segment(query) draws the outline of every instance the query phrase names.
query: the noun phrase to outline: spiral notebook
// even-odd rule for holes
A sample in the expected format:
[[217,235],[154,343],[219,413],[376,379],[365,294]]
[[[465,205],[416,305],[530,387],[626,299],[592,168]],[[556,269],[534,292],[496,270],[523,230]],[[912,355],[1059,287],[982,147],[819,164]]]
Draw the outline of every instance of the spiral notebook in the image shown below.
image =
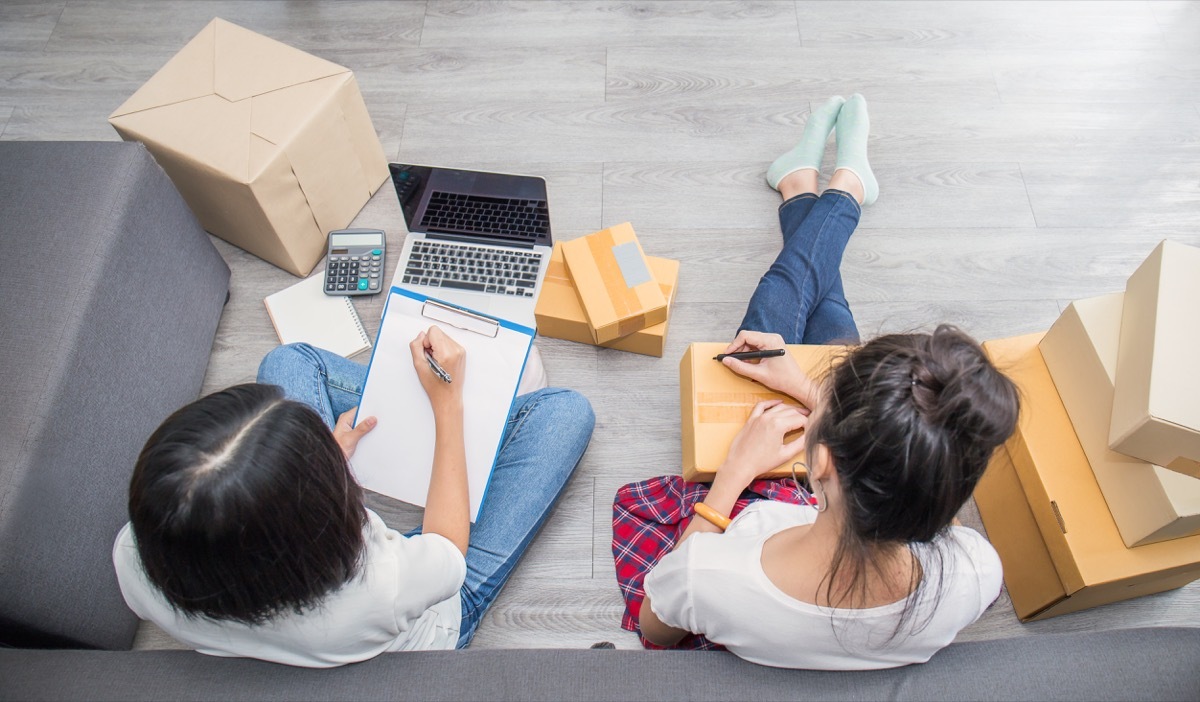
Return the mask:
[[350,298],[343,296],[330,296],[323,293],[323,272],[264,298],[264,303],[281,343],[305,343],[348,357],[371,348],[371,341]]

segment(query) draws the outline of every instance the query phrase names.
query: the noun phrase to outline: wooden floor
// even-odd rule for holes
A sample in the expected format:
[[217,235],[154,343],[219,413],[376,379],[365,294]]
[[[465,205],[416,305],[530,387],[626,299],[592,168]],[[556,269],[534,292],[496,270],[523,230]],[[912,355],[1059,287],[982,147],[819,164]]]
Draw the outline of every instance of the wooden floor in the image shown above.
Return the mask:
[[[565,498],[479,630],[476,647],[584,647],[603,639],[631,649],[638,641],[618,626],[622,605],[614,580],[610,544],[611,496],[625,482],[678,470],[680,460],[677,364],[688,342],[730,339],[756,282],[778,251],[777,196],[762,180],[767,163],[797,140],[811,106],[832,94],[864,93],[872,119],[871,156],[883,193],[851,240],[843,264],[845,287],[864,336],[951,322],[984,339],[1045,330],[1068,300],[1114,291],[1161,238],[1200,243],[1200,5],[1172,2],[630,2],[526,2],[204,1],[4,2],[0,5],[0,139],[115,140],[105,118],[214,15],[354,69],[387,155],[406,161],[541,174],[549,181],[554,234],[564,240],[632,220],[647,253],[683,261],[666,357],[657,359],[546,339],[540,341],[552,383],[584,391],[599,417],[592,444]],[[217,240],[233,271],[232,292],[211,357],[205,391],[253,379],[259,359],[277,343],[261,299],[296,279]],[[1183,589],[1028,625],[1019,624],[1005,595],[960,637],[974,639],[1153,624],[1200,625],[1200,583]],[[406,232],[395,196],[384,186],[353,223],[387,230],[392,268]],[[415,509],[371,500],[396,527],[417,522]],[[139,647],[176,645],[153,627],[143,626]],[[367,326],[377,326],[381,300],[356,302]],[[970,504],[964,519],[978,525]]]

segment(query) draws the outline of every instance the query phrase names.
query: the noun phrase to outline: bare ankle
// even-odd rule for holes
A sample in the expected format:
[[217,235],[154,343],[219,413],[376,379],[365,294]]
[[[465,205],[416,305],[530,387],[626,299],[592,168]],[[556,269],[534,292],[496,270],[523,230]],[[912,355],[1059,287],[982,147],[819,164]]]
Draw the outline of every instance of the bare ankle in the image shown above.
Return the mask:
[[834,189],[843,191],[849,193],[860,205],[864,203],[865,193],[863,184],[860,178],[851,170],[843,168],[835,171],[829,182],[828,189]]
[[782,197],[786,201],[798,195],[808,193],[816,194],[818,185],[818,171],[807,168],[792,172],[780,180],[778,189]]

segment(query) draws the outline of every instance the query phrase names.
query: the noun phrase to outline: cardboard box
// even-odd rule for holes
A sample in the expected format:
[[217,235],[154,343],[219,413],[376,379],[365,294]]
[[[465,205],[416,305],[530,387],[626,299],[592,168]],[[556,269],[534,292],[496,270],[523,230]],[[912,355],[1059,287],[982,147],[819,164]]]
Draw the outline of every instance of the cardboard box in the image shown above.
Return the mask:
[[[747,420],[754,406],[762,400],[782,399],[794,405],[796,401],[735,373],[712,359],[727,348],[728,343],[691,343],[680,363],[680,382],[682,453],[682,473],[685,480],[696,482],[710,482],[725,459],[732,442]],[[814,378],[826,376],[835,358],[846,349],[838,346],[790,345],[786,348],[800,366]],[[802,454],[766,473],[764,477],[786,477],[791,475],[794,461],[806,462],[806,457]],[[795,473],[802,478],[806,471],[798,465]],[[799,436],[797,432],[787,437],[789,441]]]
[[142,141],[171,179],[207,231],[294,274],[307,275],[323,255],[327,232],[347,226],[388,176],[387,163],[351,70],[216,18],[108,118],[123,139]]
[[1115,452],[1108,447],[1108,430],[1111,417],[1124,294],[1117,293],[1071,303],[1041,341],[1039,348],[1125,545],[1131,547],[1200,533],[1200,480]]
[[[592,333],[573,282],[566,267],[561,244],[555,243],[535,310],[539,335],[593,345]],[[663,355],[669,320],[665,322],[598,345],[608,348],[659,357]],[[654,257],[646,257],[647,262],[667,301],[669,311],[677,286],[679,271],[679,261]]]
[[1200,536],[1192,536],[1131,548],[1125,547],[1037,346],[1041,333],[983,343],[988,355],[1021,389],[1022,408],[1017,430],[1006,445],[997,450],[974,494],[989,539],[1002,559],[1006,585],[1017,614],[1022,621],[1042,619],[1112,602],[1180,587],[1200,577]]
[[1200,373],[1196,363],[1196,349],[1200,344],[1200,249],[1164,240],[1129,279],[1126,287],[1109,442],[1112,449],[1193,477],[1200,477]]
[[667,301],[652,274],[633,229],[628,222],[562,244],[562,249],[565,261],[591,329],[593,342],[600,344],[664,322],[667,318]]

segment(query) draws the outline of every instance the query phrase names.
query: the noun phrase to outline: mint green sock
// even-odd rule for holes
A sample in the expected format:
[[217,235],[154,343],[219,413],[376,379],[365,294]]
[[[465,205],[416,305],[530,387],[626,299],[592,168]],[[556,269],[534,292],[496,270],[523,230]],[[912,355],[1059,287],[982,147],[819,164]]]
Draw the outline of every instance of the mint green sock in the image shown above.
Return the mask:
[[878,183],[869,165],[867,154],[868,135],[870,125],[865,98],[856,92],[842,107],[838,114],[836,126],[837,134],[836,169],[846,169],[857,175],[863,185],[864,195],[863,205],[870,205],[877,199],[879,192]]
[[846,100],[840,96],[834,96],[810,113],[800,142],[792,149],[774,161],[767,170],[767,182],[774,189],[778,190],[779,182],[790,173],[807,168],[819,171],[827,140],[836,123],[840,108]]

